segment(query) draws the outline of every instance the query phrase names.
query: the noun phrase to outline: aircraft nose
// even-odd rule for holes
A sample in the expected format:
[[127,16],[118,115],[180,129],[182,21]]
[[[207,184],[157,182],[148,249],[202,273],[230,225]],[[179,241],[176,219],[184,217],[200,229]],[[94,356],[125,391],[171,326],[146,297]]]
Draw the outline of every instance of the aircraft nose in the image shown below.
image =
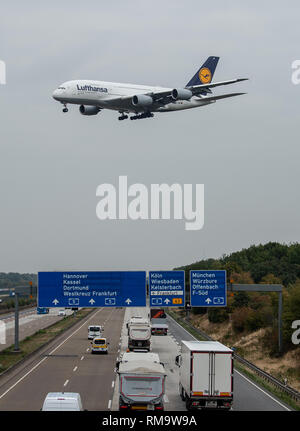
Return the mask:
[[53,92],[52,97],[56,100],[60,100],[61,92],[61,90],[59,89],[55,89]]

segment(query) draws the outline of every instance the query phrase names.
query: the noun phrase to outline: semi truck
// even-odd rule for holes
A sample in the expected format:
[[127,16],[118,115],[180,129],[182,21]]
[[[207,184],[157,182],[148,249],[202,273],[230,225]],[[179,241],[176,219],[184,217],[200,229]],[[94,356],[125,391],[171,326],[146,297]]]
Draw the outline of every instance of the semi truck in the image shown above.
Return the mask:
[[139,349],[146,350],[150,351],[151,328],[149,321],[146,319],[141,320],[140,322],[130,321],[128,325],[128,347],[129,351]]
[[179,367],[179,392],[182,399],[186,404],[187,410],[200,409],[216,409],[231,410],[233,399],[233,371],[234,363],[233,350],[216,341],[181,341],[181,354],[176,357],[175,362]]
[[168,326],[164,309],[159,309],[151,308],[150,310],[151,326],[151,331],[152,335],[167,335],[168,331]]
[[116,366],[119,377],[119,410],[164,410],[164,402],[166,371],[165,373],[164,365],[160,362],[158,354],[147,352],[148,353],[134,352],[125,352],[122,357],[117,363]]

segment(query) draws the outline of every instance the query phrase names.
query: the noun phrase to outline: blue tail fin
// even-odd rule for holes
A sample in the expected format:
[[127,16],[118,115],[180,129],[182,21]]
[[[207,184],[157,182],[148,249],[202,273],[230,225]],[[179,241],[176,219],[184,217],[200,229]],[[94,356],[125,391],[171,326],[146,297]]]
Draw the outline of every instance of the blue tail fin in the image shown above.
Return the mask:
[[197,85],[206,84],[210,83],[212,79],[219,60],[219,57],[214,56],[210,56],[200,68],[192,78],[186,85],[186,87]]

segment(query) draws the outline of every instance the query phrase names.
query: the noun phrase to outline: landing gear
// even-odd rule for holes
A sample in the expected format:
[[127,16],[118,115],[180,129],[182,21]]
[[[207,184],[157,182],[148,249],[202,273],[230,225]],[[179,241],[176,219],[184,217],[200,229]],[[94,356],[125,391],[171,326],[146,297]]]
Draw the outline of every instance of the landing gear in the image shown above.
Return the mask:
[[68,111],[67,105],[66,104],[62,104],[64,105],[64,107],[62,111],[65,113],[69,112]]
[[127,119],[128,119],[128,115],[125,115],[123,114],[117,118],[121,121]]
[[150,112],[145,112],[139,115],[135,115],[130,117],[131,120],[135,120],[139,119],[150,118],[154,117],[154,114]]

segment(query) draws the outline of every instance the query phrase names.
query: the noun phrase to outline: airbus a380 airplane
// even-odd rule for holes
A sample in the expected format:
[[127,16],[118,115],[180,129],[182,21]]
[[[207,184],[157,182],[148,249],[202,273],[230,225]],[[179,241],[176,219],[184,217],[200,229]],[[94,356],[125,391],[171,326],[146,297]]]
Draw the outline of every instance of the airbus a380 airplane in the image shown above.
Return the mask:
[[69,81],[62,84],[53,92],[53,98],[64,105],[63,112],[68,112],[67,104],[76,104],[80,105],[79,109],[81,114],[86,115],[96,115],[103,109],[109,109],[119,111],[119,120],[123,120],[128,118],[127,114],[132,113],[131,120],[153,117],[153,112],[166,112],[194,108],[210,104],[220,99],[241,95],[246,93],[232,93],[215,96],[211,95],[212,93],[211,88],[223,85],[227,85],[246,80],[248,78],[242,78],[218,82],[211,82],[214,73],[220,57],[210,56],[187,84],[182,88],[169,88],[107,82],[100,81],[84,80]]

